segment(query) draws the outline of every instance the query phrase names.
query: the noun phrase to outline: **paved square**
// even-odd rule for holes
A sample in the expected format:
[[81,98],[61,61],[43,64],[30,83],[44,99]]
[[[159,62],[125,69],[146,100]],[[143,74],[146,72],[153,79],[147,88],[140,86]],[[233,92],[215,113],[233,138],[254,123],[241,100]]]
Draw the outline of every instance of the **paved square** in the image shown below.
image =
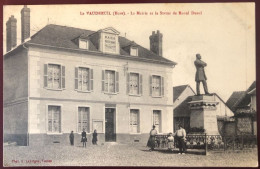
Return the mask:
[[143,145],[132,145],[112,143],[107,143],[104,145],[87,145],[87,148],[72,146],[53,145],[42,147],[7,146],[4,147],[4,166],[223,166],[239,166],[243,167],[247,166],[256,167],[258,164],[257,152],[256,151],[244,153],[240,152],[238,153],[234,152],[230,153],[211,153],[206,156],[195,152],[196,151],[188,151],[188,153],[184,155],[179,155],[176,151],[172,153],[164,150],[149,152],[147,147]]

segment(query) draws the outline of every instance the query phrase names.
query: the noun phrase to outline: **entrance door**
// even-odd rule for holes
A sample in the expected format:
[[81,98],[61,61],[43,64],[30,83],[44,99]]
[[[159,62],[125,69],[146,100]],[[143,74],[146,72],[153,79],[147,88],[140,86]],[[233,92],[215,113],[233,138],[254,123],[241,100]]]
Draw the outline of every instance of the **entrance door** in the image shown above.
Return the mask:
[[106,108],[105,111],[105,141],[110,142],[116,141],[116,137],[115,122],[115,108]]

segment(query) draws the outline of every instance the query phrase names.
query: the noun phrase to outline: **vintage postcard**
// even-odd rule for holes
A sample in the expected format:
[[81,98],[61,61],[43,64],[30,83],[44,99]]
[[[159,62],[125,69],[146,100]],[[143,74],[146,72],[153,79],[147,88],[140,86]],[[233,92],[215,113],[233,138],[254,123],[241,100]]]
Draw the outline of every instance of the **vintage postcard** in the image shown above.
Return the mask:
[[256,103],[256,80],[255,3],[150,3],[142,4],[31,5],[3,5],[3,120],[3,163],[4,167],[19,166],[155,166],[178,167],[258,167]]

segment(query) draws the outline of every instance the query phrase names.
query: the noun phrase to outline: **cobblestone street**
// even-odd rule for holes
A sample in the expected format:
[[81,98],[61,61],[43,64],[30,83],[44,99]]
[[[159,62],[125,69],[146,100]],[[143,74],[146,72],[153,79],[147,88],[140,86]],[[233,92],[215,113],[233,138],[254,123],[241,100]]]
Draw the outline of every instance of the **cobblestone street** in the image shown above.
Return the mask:
[[241,153],[243,152],[217,153],[210,153],[206,156],[194,151],[189,151],[184,155],[179,155],[176,151],[172,153],[165,150],[159,150],[152,152],[148,151],[148,148],[142,145],[131,145],[112,143],[107,143],[104,145],[96,145],[98,146],[89,145],[86,147],[88,148],[56,145],[42,147],[4,146],[4,166],[223,166],[227,166],[256,167],[258,164],[257,151]]

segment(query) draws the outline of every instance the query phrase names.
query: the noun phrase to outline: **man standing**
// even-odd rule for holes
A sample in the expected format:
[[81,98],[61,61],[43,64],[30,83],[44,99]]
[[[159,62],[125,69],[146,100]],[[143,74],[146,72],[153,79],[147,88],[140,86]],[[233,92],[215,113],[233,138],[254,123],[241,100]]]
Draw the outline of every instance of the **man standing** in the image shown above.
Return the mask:
[[178,125],[179,129],[176,131],[175,135],[176,135],[179,148],[179,153],[177,154],[185,154],[186,150],[185,142],[186,138],[186,133],[185,129],[183,129],[181,124]]
[[196,61],[195,59],[194,63],[196,67],[196,71],[197,69],[195,79],[196,83],[197,95],[200,95],[200,82],[204,83],[203,84],[205,94],[207,95],[209,94],[206,80],[207,80],[207,78],[205,74],[204,67],[208,65],[207,64],[201,60],[201,56],[200,54],[196,54]]

